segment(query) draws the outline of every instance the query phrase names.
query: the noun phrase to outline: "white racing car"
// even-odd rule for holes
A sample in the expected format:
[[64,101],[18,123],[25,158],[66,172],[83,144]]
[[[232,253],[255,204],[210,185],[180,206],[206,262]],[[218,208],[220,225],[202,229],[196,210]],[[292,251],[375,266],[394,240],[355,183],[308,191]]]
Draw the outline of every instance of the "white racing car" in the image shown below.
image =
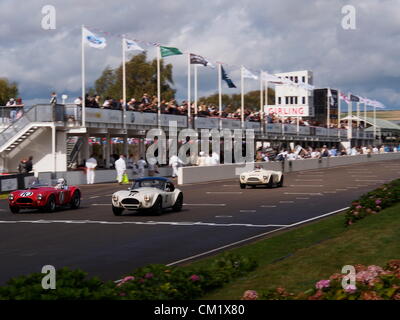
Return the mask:
[[275,187],[282,187],[284,179],[283,172],[281,171],[266,170],[261,168],[258,164],[253,171],[245,172],[240,175],[240,188],[245,189],[247,185],[254,187],[258,185],[263,185],[269,188]]
[[131,188],[115,192],[112,196],[112,210],[115,216],[120,216],[124,210],[134,210],[151,212],[158,215],[162,213],[163,209],[168,208],[172,208],[173,211],[181,211],[183,204],[183,195],[182,191],[174,187],[173,183],[166,178],[160,177],[148,177],[135,180]]

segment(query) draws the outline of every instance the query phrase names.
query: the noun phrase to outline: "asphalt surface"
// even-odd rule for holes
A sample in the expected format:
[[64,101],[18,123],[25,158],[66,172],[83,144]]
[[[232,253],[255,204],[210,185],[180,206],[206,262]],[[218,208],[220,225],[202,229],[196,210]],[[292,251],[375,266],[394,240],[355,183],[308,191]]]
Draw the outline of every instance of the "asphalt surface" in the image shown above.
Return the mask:
[[382,161],[371,163],[290,173],[286,174],[284,187],[271,189],[257,188],[240,189],[238,179],[188,185],[179,188],[184,192],[184,206],[182,211],[178,213],[167,211],[162,216],[153,216],[130,213],[117,217],[111,213],[111,194],[115,191],[128,187],[115,184],[101,184],[81,187],[83,200],[81,208],[77,210],[59,210],[51,214],[24,211],[13,215],[8,209],[7,200],[0,200],[0,284],[4,284],[11,277],[40,271],[43,265],[52,265],[58,268],[65,266],[82,269],[105,280],[116,280],[138,267],[151,263],[170,264],[193,256],[206,254],[215,249],[233,244],[239,241],[278,230],[294,224],[348,207],[352,201],[364,193],[384,183],[400,177],[400,161]]

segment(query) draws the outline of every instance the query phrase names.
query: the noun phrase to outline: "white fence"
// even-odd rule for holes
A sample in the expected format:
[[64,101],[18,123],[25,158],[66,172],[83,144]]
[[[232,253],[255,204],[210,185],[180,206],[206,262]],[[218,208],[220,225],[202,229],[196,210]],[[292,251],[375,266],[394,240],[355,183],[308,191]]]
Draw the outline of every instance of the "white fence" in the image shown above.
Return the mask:
[[[332,157],[319,159],[309,159],[289,161],[284,161],[284,171],[287,172],[308,170],[324,168],[375,161],[392,160],[400,160],[400,153],[385,153],[385,154],[349,156]],[[245,164],[221,164],[223,165],[209,166],[203,166],[183,167],[179,168],[178,180],[178,184],[186,184],[231,179],[238,178],[241,170],[248,171],[245,166]],[[273,170],[282,170],[283,162],[268,162],[264,163],[257,163],[266,169]]]

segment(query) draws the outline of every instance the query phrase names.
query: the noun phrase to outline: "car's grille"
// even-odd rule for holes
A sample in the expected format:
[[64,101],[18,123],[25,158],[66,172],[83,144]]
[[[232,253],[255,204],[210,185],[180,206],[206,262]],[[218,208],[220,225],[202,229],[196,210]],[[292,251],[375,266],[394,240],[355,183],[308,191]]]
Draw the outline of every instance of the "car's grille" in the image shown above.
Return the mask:
[[261,181],[257,178],[250,178],[252,177],[248,178],[248,180],[246,181],[251,182],[257,182]]
[[19,198],[18,200],[17,198],[17,203],[24,204],[34,203],[33,202],[33,200],[29,198]]
[[139,204],[139,201],[137,199],[127,198],[128,199],[124,199],[120,202],[125,205],[126,204]]

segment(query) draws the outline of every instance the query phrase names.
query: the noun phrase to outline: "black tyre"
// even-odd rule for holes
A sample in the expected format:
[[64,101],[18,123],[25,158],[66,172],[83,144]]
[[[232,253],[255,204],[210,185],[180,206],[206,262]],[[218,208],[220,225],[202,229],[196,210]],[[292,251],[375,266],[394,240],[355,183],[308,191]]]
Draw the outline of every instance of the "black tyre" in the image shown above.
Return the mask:
[[112,206],[112,210],[114,215],[117,216],[121,216],[124,210],[123,208],[115,207],[113,204]]
[[159,196],[155,202],[151,210],[154,215],[161,215],[162,213],[162,200],[160,196]]
[[70,208],[73,209],[78,209],[80,207],[81,199],[81,195],[79,191],[75,191],[71,199],[70,204]]
[[50,213],[55,211],[56,207],[56,203],[55,198],[52,194],[52,196],[50,196],[45,206],[45,210],[46,212],[50,212]]
[[246,184],[244,184],[240,183],[240,187],[241,189],[245,189],[246,188]]
[[178,212],[182,210],[183,204],[183,195],[181,192],[178,196],[176,201],[173,207],[172,206],[173,211]]
[[20,209],[18,206],[9,206],[10,210],[13,214],[15,214],[19,213]]
[[269,179],[269,180],[266,186],[268,188],[272,188],[273,186],[273,179],[272,175]]
[[280,180],[277,185],[279,187],[283,187],[284,180],[284,176],[282,175]]

